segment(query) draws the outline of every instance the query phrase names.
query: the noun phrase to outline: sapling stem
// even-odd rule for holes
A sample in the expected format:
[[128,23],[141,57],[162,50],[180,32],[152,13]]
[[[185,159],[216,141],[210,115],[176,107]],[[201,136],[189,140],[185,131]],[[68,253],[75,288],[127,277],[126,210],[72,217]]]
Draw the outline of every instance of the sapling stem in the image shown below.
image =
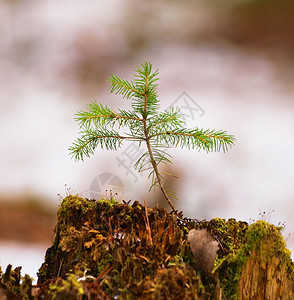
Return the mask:
[[156,174],[157,182],[165,198],[172,209],[173,211],[177,211],[176,210],[164,187],[162,181],[156,162],[155,162],[151,147],[149,142],[150,138],[148,135],[147,127],[146,124],[146,120],[143,120],[144,124],[144,135],[145,133],[147,147],[150,158],[150,161],[154,170],[155,174]]

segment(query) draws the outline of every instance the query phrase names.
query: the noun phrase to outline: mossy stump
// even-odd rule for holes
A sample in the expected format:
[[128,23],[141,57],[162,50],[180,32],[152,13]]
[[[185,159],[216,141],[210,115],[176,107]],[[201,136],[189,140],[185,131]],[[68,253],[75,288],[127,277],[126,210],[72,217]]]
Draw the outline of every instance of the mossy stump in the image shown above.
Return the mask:
[[238,251],[230,253],[217,268],[221,282],[230,299],[254,300],[269,299],[280,299],[286,300],[294,299],[294,280],[293,263],[290,257],[290,250],[285,248],[285,242],[280,232],[282,229],[275,226],[264,221],[258,221],[250,226],[247,231],[244,242]]
[[[38,285],[25,288],[27,299],[218,299],[293,299],[294,283],[293,263],[290,257],[290,251],[285,248],[285,244],[279,228],[264,221],[259,221],[251,225],[234,219],[225,220],[216,218],[209,221],[202,221],[183,218],[159,208],[151,209],[134,201],[132,205],[102,199],[98,201],[85,199],[77,196],[70,195],[63,200],[57,213],[58,221],[54,230],[55,234],[53,244],[46,252],[45,260],[38,272]],[[214,241],[218,242],[217,257],[214,270],[209,274],[199,266],[205,266],[205,256],[194,257],[187,237],[191,229],[205,229]],[[0,293],[12,293],[17,296],[21,285],[9,281],[6,272],[0,275]],[[206,243],[200,239],[197,243]]]
[[247,234],[247,241],[243,248],[243,255],[246,256],[247,260],[243,265],[240,281],[240,292],[241,299],[294,299],[294,287],[293,264],[290,258],[290,251],[285,248],[285,243],[282,236],[275,226],[269,224],[261,221],[252,226]]

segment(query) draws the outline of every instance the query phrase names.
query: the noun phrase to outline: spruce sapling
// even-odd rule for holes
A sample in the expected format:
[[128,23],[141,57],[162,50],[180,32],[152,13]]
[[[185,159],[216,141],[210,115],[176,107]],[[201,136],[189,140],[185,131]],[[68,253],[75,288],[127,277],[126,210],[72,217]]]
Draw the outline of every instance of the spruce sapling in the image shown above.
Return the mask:
[[[234,144],[235,138],[224,131],[210,130],[206,130],[197,128],[189,129],[184,128],[184,118],[179,109],[171,107],[168,110],[160,111],[160,103],[157,93],[158,69],[152,72],[152,64],[146,62],[135,70],[135,77],[133,81],[122,79],[112,74],[108,80],[111,84],[110,89],[110,93],[119,94],[131,101],[132,110],[112,110],[106,105],[94,102],[90,103],[87,111],[79,111],[76,115],[76,119],[80,127],[79,138],[77,138],[69,149],[72,156],[77,160],[83,160],[85,156],[90,157],[95,151],[98,146],[107,150],[116,150],[121,147],[124,140],[133,141],[138,142],[139,146],[145,145],[147,151],[135,162],[135,168],[140,172],[147,169],[151,170],[149,175],[152,179],[151,188],[158,186],[172,209],[176,210],[170,198],[175,197],[175,193],[166,189],[163,183],[163,173],[160,173],[158,166],[162,163],[166,164],[171,163],[171,155],[166,152],[167,148],[179,146],[195,149],[199,151],[204,150],[208,152],[221,150],[226,151]],[[121,128],[128,128],[128,131],[121,133]]]

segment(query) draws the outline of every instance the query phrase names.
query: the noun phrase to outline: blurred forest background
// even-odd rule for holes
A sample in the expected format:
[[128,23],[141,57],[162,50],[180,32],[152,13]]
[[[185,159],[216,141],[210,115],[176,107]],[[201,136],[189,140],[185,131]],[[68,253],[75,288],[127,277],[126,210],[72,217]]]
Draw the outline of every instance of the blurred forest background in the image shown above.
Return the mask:
[[90,185],[103,194],[106,186],[116,185],[118,181],[101,182],[108,172],[120,181],[120,199],[145,201],[151,206],[165,206],[158,191],[148,193],[149,183],[146,174],[138,175],[131,165],[138,154],[127,146],[116,152],[97,151],[95,156],[82,162],[75,162],[68,154],[68,148],[77,136],[78,128],[73,115],[91,101],[102,102],[114,109],[130,107],[128,101],[109,93],[106,78],[112,73],[131,80],[135,66],[149,60],[160,73],[159,94],[163,109],[173,104],[182,108],[187,114],[187,126],[227,130],[237,138],[236,145],[227,153],[200,153],[190,150],[173,149],[169,152],[173,157],[173,164],[167,169],[179,178],[168,182],[180,199],[174,203],[188,217],[200,219],[229,218],[251,222],[262,218],[277,225],[285,224],[284,235],[290,249],[294,251],[294,204],[294,141],[293,137],[294,125],[294,2],[290,0],[196,1],[151,1],[119,0],[109,1],[3,0],[0,4],[0,124],[1,134],[0,179],[0,265],[4,268],[10,263],[23,266],[23,272],[35,277],[46,250],[51,245],[56,209],[60,202],[59,192],[65,198],[68,188],[84,197],[91,197]]

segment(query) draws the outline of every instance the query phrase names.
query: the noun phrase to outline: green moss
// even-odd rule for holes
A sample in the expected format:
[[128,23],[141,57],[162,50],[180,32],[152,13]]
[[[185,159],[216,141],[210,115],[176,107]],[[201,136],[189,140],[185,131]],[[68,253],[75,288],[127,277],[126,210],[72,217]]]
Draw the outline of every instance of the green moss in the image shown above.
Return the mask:
[[77,211],[81,211],[84,215],[88,210],[92,209],[96,206],[96,202],[92,200],[85,199],[81,197],[72,195],[70,195],[63,199],[59,208],[57,211],[57,216],[59,221],[61,217],[62,218],[67,218],[72,214],[76,213]]
[[232,252],[220,261],[219,265],[214,270],[215,274],[218,274],[219,279],[221,283],[222,288],[223,286],[225,296],[229,299],[237,299],[236,296],[237,291],[239,282],[241,276],[242,268],[244,261],[244,257],[241,253],[240,251],[236,252]]
[[289,256],[290,254],[290,250],[286,249],[286,244],[282,235],[281,234],[281,229],[275,226],[264,221],[257,221],[256,223],[252,224],[249,228],[246,236],[247,238],[246,244],[244,250],[248,252],[262,248],[265,240],[269,238],[273,241],[274,247],[270,248],[271,252],[267,254],[264,258],[266,260],[270,259],[270,257],[276,254],[281,254]]
[[98,262],[97,265],[97,271],[99,275],[103,270],[105,270],[106,267],[111,265],[113,261],[113,257],[109,252],[105,252],[105,253]]
[[120,202],[118,202],[113,199],[109,199],[111,200],[102,198],[96,202],[100,204],[100,205],[104,205],[110,207],[108,208],[112,208],[115,205],[119,203]]
[[227,252],[229,252],[238,249],[242,245],[244,241],[245,235],[248,229],[248,225],[246,222],[242,221],[236,221],[236,220],[232,218],[228,220],[218,218],[214,218],[209,222],[208,227],[212,233],[218,236],[222,239],[223,245],[225,247]]
[[281,259],[281,263],[287,267],[289,275],[291,273],[294,280],[294,270],[293,263],[291,259],[291,251],[286,248],[286,243],[281,233],[282,227],[277,227],[264,221],[259,221],[250,226],[247,235],[247,241],[243,248],[244,256],[247,256],[254,251],[259,253],[259,256],[261,261],[261,265],[265,266],[272,261],[273,257],[278,257]]
[[54,282],[50,283],[49,288],[49,294],[52,298],[53,299],[58,299],[62,297],[61,299],[67,299],[64,297],[68,297],[68,299],[73,299],[73,297],[78,300],[80,295],[81,297],[84,293],[84,291],[82,285],[78,280],[74,274],[69,274],[65,280],[58,279]]

